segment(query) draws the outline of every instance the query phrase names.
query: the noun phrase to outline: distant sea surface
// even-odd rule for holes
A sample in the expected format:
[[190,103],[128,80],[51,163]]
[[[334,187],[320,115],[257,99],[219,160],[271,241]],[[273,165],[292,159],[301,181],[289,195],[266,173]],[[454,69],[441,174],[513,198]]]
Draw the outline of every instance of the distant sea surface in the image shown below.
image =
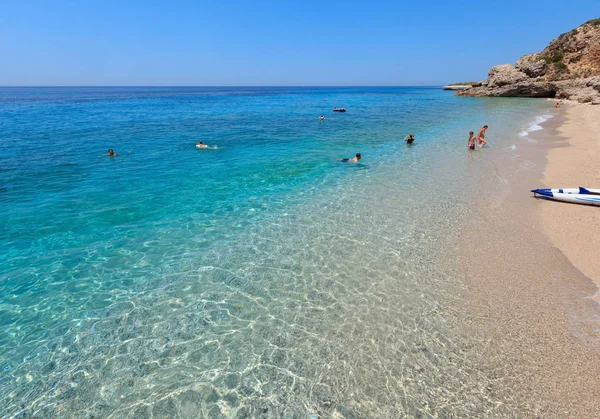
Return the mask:
[[[454,235],[475,200],[497,192],[481,187],[472,173],[494,174],[489,155],[514,153],[513,140],[546,115],[551,104],[541,100],[462,98],[434,87],[354,88],[0,88],[0,412],[1,416],[78,417],[306,417],[311,414],[345,417],[382,417],[490,414],[495,403],[480,396],[481,374],[462,353],[470,343],[460,333],[460,318],[453,309],[462,283],[455,256]],[[468,132],[488,123],[489,148],[467,151]],[[362,152],[359,165],[337,161]],[[402,138],[414,132],[416,142],[409,147]],[[216,149],[196,150],[199,139]],[[112,147],[118,157],[99,157]],[[346,107],[347,113],[332,113],[332,107]]]

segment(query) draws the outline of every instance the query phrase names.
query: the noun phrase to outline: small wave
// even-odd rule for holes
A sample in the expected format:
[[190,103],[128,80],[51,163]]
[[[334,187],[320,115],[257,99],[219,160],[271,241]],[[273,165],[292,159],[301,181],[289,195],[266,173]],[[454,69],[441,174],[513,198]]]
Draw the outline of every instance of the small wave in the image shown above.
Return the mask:
[[540,125],[534,124],[532,124],[528,129],[529,132],[541,130],[543,129]]
[[528,136],[530,132],[542,130],[544,128],[543,127],[539,125],[547,121],[553,117],[553,115],[547,114],[543,114],[545,115],[540,115],[536,116],[535,121],[535,122],[528,127],[526,131],[522,131],[518,134],[521,138],[522,137]]
[[536,123],[541,123],[545,122],[553,117],[553,115],[549,114],[543,114],[545,115],[540,115],[536,117]]

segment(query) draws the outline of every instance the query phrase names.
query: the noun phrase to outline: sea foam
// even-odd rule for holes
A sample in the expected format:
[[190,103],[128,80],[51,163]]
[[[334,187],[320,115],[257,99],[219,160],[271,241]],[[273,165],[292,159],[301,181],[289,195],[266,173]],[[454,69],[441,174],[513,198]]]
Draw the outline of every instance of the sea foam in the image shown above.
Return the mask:
[[[553,117],[553,115],[547,114],[543,114],[545,115],[540,115],[536,116],[535,120],[526,130],[522,131],[517,134],[521,137],[525,137],[528,136],[530,132],[538,131],[543,129],[543,127],[539,124],[542,124],[547,121]],[[534,142],[536,141],[535,140],[529,140],[527,141]]]

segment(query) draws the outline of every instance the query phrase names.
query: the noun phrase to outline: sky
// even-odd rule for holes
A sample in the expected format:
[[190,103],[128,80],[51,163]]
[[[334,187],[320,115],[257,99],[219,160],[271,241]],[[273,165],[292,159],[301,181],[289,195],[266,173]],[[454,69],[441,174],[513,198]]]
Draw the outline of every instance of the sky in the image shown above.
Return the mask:
[[453,82],[485,79],[490,66],[514,62],[524,54],[540,51],[553,39],[591,19],[600,17],[600,0],[476,1],[421,0],[403,1],[223,0],[219,1],[147,0],[0,0],[0,86],[364,86],[441,85]]

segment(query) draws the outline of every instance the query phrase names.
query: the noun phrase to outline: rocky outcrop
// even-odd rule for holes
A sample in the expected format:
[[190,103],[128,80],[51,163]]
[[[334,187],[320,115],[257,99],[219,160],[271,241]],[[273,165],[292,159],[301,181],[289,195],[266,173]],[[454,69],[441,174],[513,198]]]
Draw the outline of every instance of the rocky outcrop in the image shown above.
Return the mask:
[[467,96],[501,96],[544,97],[575,100],[586,103],[600,103],[600,18],[588,22],[569,32],[561,35],[540,52],[523,56],[517,61],[515,66],[508,64],[492,67],[489,72],[487,81],[475,84],[470,88],[456,94]]
[[566,80],[547,82],[546,81],[524,80],[518,82],[505,84],[501,86],[497,85],[491,85],[487,82],[478,87],[472,87],[472,88],[458,93],[458,95],[471,96],[514,97],[530,97],[547,98],[568,99],[578,101],[582,103],[589,103],[600,104],[600,76],[590,78]]
[[460,91],[468,89],[472,87],[472,85],[467,85],[461,84],[459,85],[449,85],[443,86],[444,91],[445,90],[449,90]]
[[548,68],[548,64],[545,60],[541,59],[541,55],[538,53],[527,55],[522,57],[517,61],[516,65],[516,69],[524,73],[531,78],[535,78],[544,76],[547,72]]
[[491,68],[488,74],[487,86],[491,88],[494,87],[500,87],[521,82],[527,80],[529,77],[524,73],[516,69],[512,65],[508,64],[496,66]]

